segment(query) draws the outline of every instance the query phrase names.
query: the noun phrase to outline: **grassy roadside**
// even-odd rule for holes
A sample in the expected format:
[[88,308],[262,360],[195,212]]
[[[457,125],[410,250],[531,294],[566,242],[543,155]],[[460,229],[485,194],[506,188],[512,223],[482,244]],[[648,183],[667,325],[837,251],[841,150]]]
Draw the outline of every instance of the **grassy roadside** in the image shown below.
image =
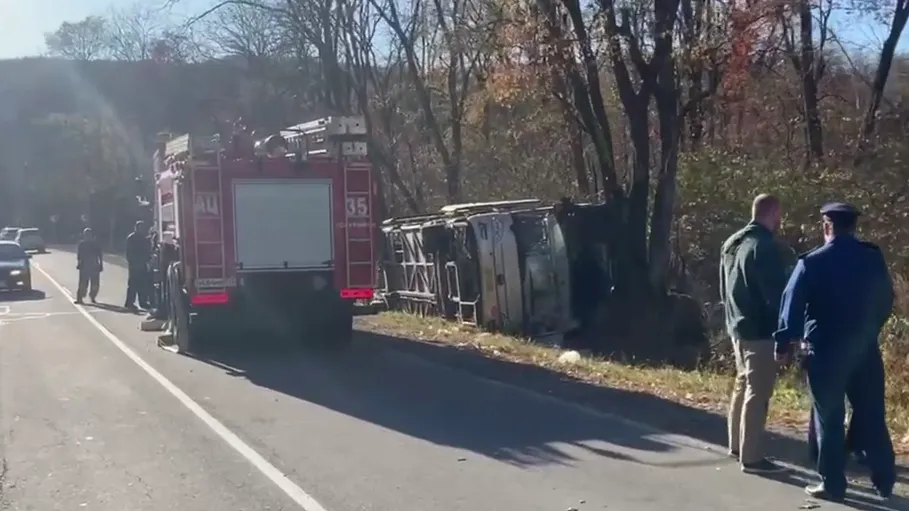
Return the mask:
[[[417,341],[447,345],[474,352],[487,357],[540,366],[595,385],[645,393],[680,404],[718,414],[725,413],[733,378],[731,374],[722,374],[708,370],[686,371],[668,367],[652,367],[630,364],[584,356],[576,363],[559,362],[561,351],[531,343],[522,339],[487,332],[432,317],[423,317],[397,312],[386,312],[374,316],[362,317],[359,325],[365,330]],[[796,374],[783,374],[779,379],[770,409],[770,423],[772,427],[787,431],[803,430],[807,423],[809,398]],[[909,454],[909,440],[906,436],[906,426],[909,409],[900,392],[893,392],[892,388],[888,390],[889,419],[897,449],[901,455]],[[890,369],[888,385],[894,387],[896,374]],[[890,360],[888,368],[893,368],[892,357],[884,357]]]

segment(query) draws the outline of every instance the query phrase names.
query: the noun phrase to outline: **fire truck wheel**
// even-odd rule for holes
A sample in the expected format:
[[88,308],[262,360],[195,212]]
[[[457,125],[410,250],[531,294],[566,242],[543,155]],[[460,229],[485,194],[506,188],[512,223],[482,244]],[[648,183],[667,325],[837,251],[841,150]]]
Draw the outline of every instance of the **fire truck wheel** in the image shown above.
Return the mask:
[[168,298],[170,317],[172,324],[172,330],[174,341],[177,347],[179,353],[184,353],[190,351],[191,345],[191,337],[189,311],[188,307],[186,303],[186,298],[182,290],[182,281],[178,264],[173,262],[167,269],[168,287]]
[[[191,351],[191,327],[188,312],[182,307],[178,307],[174,316],[174,340],[178,348],[178,352],[185,353]],[[181,301],[178,297],[177,301]]]

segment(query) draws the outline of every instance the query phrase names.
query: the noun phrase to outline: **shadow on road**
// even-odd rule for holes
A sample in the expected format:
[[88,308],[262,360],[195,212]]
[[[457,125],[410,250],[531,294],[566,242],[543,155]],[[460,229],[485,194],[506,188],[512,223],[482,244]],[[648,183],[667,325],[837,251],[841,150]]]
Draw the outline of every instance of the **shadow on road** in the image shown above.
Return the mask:
[[[660,430],[683,435],[719,446],[727,445],[727,422],[725,416],[673,402],[650,394],[598,386],[541,367],[488,358],[478,353],[451,346],[364,333],[373,342],[435,362],[483,377],[513,384],[522,388],[551,396],[647,425]],[[790,431],[785,433],[767,432],[768,455],[809,472],[815,469],[810,459],[806,433]],[[898,466],[898,481],[903,484],[909,483],[909,467]],[[866,469],[854,463],[848,468],[851,474],[864,474]]]
[[[579,450],[622,461],[672,468],[732,465],[719,446],[715,456],[678,457],[659,463],[640,459],[633,451],[670,453],[679,447],[655,433],[622,425],[620,420],[630,420],[659,430],[687,436],[718,446],[726,444],[726,417],[675,403],[649,394],[596,386],[540,367],[487,358],[479,353],[449,346],[360,332],[351,351],[335,354],[303,351],[293,342],[262,343],[269,334],[262,332],[239,340],[224,340],[232,347],[206,351],[193,357],[253,383],[422,440],[468,450],[517,465],[572,464]],[[806,474],[812,470],[804,437],[768,432],[768,454],[804,470],[775,479],[783,483],[801,486],[815,481]],[[500,387],[486,384],[437,367],[443,366],[577,404],[621,418],[613,421],[600,421],[537,401],[530,401]],[[909,502],[896,496],[886,505],[860,494],[852,494],[849,506],[860,509],[909,509]],[[415,363],[403,353],[438,366]],[[901,469],[901,483],[909,482],[906,469]]]
[[[641,460],[628,450],[669,453],[679,447],[657,432],[625,425],[622,421],[631,421],[718,445],[726,444],[725,417],[694,409],[647,394],[595,386],[543,368],[489,358],[458,348],[360,332],[356,343],[348,352],[335,354],[307,352],[290,347],[267,349],[232,348],[207,351],[194,357],[250,382],[419,439],[468,450],[517,465],[571,464],[576,458],[565,445],[609,458],[667,468],[689,468],[699,466],[722,466],[734,463],[719,452],[702,456],[667,456],[665,464]],[[616,419],[599,420],[536,400],[528,400],[505,387],[489,385],[473,378],[463,378],[458,370],[607,413]],[[806,442],[794,437],[770,432],[770,455],[810,471]],[[871,498],[856,494],[848,504],[859,509],[909,509],[908,501],[895,497],[885,506]],[[803,472],[778,480],[800,486],[813,482]],[[449,372],[433,364],[457,370]]]
[[[850,508],[865,511],[877,511],[894,510],[899,511],[909,509],[909,500],[895,495],[885,501],[869,492],[848,491],[844,505]],[[793,486],[803,487],[809,484],[814,484],[818,481],[811,477],[804,477],[808,474],[785,473],[772,474],[764,476],[768,479]],[[811,498],[806,496],[804,502],[798,509],[820,509],[825,508],[825,501]]]
[[94,302],[86,301],[84,304],[85,307],[89,307],[101,309],[108,311],[114,312],[129,313],[134,312],[124,307],[102,302]]
[[29,291],[8,291],[0,292],[0,303],[7,302],[36,301],[43,300],[47,297],[43,291],[34,289]]
[[[462,448],[519,464],[570,462],[572,457],[553,445],[560,443],[579,445],[583,442],[600,440],[612,445],[643,451],[668,452],[675,446],[621,425],[604,428],[601,421],[578,420],[578,414],[552,415],[560,408],[545,406],[542,410],[528,406],[528,399],[508,400],[515,395],[502,387],[491,387],[476,380],[463,378],[457,372],[441,371],[431,366],[410,362],[399,354],[403,351],[423,359],[550,394],[562,384],[557,380],[546,381],[552,374],[542,369],[488,359],[447,347],[415,343],[390,337],[360,333],[355,347],[344,353],[305,352],[289,346],[250,350],[234,347],[207,351],[196,356],[200,360],[218,366],[234,376],[243,377],[256,384],[431,442]],[[583,446],[596,454],[636,462],[633,456],[600,447]],[[707,461],[712,464],[726,462],[717,456]],[[608,391],[622,397],[628,394],[622,391]]]
[[[579,449],[585,449],[599,455],[638,463],[653,464],[639,459],[628,451],[670,452],[678,448],[671,443],[617,423],[583,420],[584,416],[560,413],[564,409],[545,403],[543,410],[527,404],[537,403],[504,387],[494,386],[452,371],[446,371],[390,349],[388,338],[362,334],[350,350],[343,353],[327,353],[288,347],[254,351],[238,348],[204,352],[194,357],[253,383],[407,435],[434,443],[464,449],[517,465],[570,464],[576,457]],[[727,462],[723,457],[706,454],[686,463],[692,466]],[[602,442],[621,449],[603,449]]]

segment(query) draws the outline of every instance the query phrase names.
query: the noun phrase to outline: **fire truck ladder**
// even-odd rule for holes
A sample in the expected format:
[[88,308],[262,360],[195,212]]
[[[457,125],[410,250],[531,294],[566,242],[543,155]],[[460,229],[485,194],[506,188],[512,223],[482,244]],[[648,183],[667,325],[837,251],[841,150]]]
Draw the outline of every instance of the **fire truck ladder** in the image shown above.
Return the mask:
[[[223,283],[226,277],[226,257],[223,244],[224,234],[224,227],[223,212],[219,205],[218,228],[220,235],[220,241],[200,241],[198,234],[200,231],[199,226],[200,220],[197,214],[193,214],[194,244],[194,251],[197,262],[197,268],[201,270],[219,269],[219,276],[215,277],[210,274],[205,279],[217,278]],[[196,153],[212,150],[213,141],[208,144],[198,144],[197,139],[186,134],[167,142],[165,153],[169,155],[185,157],[186,161],[192,172],[196,172],[204,168],[206,172],[216,171],[218,175],[218,188],[217,192],[219,203],[223,193],[223,174],[221,170],[220,151],[218,151],[215,169],[207,165],[197,166],[194,157]],[[220,265],[204,264],[198,264],[200,249],[202,245],[209,246],[219,245],[221,260]],[[193,200],[196,196],[197,179],[193,178],[191,182]],[[199,275],[194,275],[193,279],[200,279]]]
[[[346,164],[345,169],[344,184],[345,201],[354,200],[361,197],[366,199],[368,209],[371,213],[373,207],[371,189],[371,169],[369,165]],[[348,253],[347,258],[347,265],[348,287],[351,286],[350,278],[352,267],[357,266],[366,266],[370,267],[373,263],[374,245],[374,237],[368,235],[364,237],[351,237],[351,220],[356,221],[356,218],[350,218],[350,211],[347,211],[348,220],[348,227],[345,231],[346,243],[347,248],[351,246],[351,242],[368,244],[370,257],[366,260],[357,260]],[[358,189],[353,183],[365,183],[365,189]],[[365,179],[353,178],[358,174],[365,176]],[[363,220],[369,221],[369,217]]]

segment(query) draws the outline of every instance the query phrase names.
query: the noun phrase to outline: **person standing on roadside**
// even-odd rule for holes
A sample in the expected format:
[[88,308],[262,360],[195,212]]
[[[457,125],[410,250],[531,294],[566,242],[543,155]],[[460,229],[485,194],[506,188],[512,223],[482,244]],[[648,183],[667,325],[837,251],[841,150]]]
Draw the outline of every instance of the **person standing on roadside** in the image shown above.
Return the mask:
[[78,286],[74,303],[79,304],[84,304],[83,300],[87,293],[92,303],[97,303],[97,297],[100,286],[100,274],[103,270],[103,261],[102,252],[99,243],[96,241],[90,228],[85,228],[77,248],[77,269],[79,273]]
[[804,489],[809,496],[835,501],[844,501],[847,488],[845,469],[847,455],[845,427],[845,397],[849,398],[858,429],[853,439],[862,450],[876,490],[884,498],[891,496],[895,480],[895,455],[886,421],[885,402],[885,373],[878,341],[879,334],[891,313],[894,301],[894,289],[883,254],[877,245],[856,239],[855,232],[859,211],[846,203],[832,203],[821,207],[825,244],[801,255],[785,289],[779,315],[779,328],[774,335],[776,359],[783,363],[791,359],[794,347],[803,339],[805,347],[804,367],[813,401],[812,416],[817,442],[817,471],[822,480],[820,484],[808,486]]
[[134,230],[127,238],[126,247],[126,256],[128,268],[128,278],[125,308],[131,310],[137,310],[136,303],[137,297],[142,307],[147,307],[149,302],[148,291],[148,265],[150,261],[150,242],[147,236],[147,230],[143,221],[137,221]]
[[763,439],[770,401],[776,381],[778,365],[774,359],[773,333],[776,328],[780,299],[786,280],[784,263],[773,234],[780,228],[782,214],[780,200],[773,195],[761,194],[754,199],[752,206],[752,219],[748,224],[725,241],[721,249],[720,290],[725,312],[726,326],[732,341],[737,373],[729,407],[728,424],[729,455],[738,458],[743,472],[757,474],[783,471],[784,467],[764,456]]

